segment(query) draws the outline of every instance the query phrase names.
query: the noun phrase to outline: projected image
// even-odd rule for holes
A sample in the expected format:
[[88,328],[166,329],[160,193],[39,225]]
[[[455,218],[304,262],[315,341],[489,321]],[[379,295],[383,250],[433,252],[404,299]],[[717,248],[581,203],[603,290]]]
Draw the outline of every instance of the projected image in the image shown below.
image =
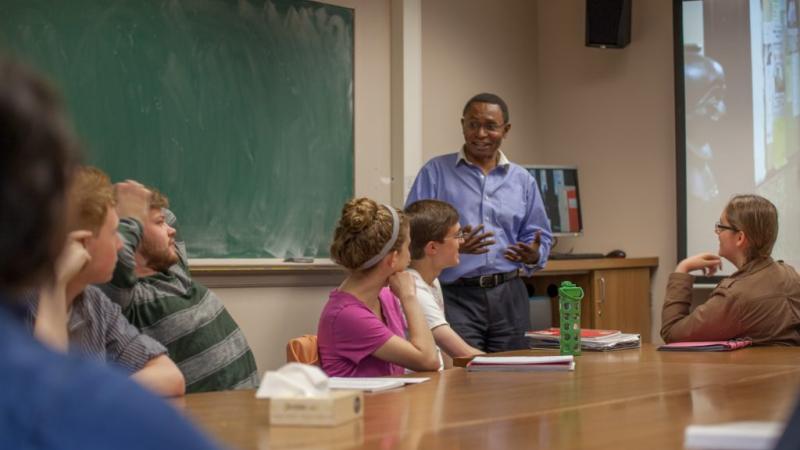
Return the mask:
[[705,131],[715,128],[726,112],[726,108],[724,99],[726,90],[724,69],[717,61],[702,54],[701,48],[696,43],[684,47],[685,94],[687,127],[686,132],[687,180],[689,194],[702,201],[708,201],[717,198],[720,192],[712,168],[714,164],[714,152],[709,141],[711,134]]
[[761,184],[773,173],[787,166],[800,147],[798,128],[800,113],[800,78],[797,73],[800,69],[800,55],[798,51],[798,33],[797,6],[795,0],[787,0],[783,2],[765,1],[751,3],[751,16],[754,20],[751,26],[751,37],[753,52],[753,59],[754,129],[759,137],[754,142],[754,174],[756,184]]
[[527,170],[535,177],[540,190],[548,217],[551,223],[551,231],[556,235],[581,233],[582,229],[580,206],[577,177],[577,168],[571,167],[527,166]]
[[800,203],[797,199],[800,192],[800,24],[798,20],[797,0],[769,1],[751,1],[751,37],[753,53],[753,92],[754,104],[753,125],[755,133],[754,144],[754,174],[756,192],[772,200],[779,210],[781,231],[776,246],[776,256],[787,260],[797,267],[800,259],[800,240],[793,237],[800,224]]
[[[683,16],[685,129],[686,244],[685,255],[717,250],[718,243],[712,225],[731,196],[742,193],[756,193],[767,198],[777,206],[781,231],[772,256],[800,268],[800,239],[792,238],[800,226],[800,120],[800,13],[797,0],[695,0],[682,3]],[[736,268],[728,264],[722,275],[732,273]]]

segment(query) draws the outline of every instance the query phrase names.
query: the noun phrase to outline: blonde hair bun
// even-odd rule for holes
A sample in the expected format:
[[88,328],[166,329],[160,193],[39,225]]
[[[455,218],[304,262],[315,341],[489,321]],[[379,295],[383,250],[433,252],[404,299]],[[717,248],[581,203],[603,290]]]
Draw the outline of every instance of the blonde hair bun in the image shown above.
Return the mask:
[[[342,209],[341,216],[338,222],[330,249],[331,259],[350,270],[357,270],[366,262],[380,253],[384,245],[391,239],[394,219],[390,211],[373,200],[365,197],[349,200]],[[401,235],[408,226],[407,220],[401,212],[397,212],[400,219],[400,227]],[[390,250],[399,250],[405,243],[403,239],[398,239]]]
[[342,210],[340,225],[346,228],[352,232],[359,232],[363,231],[375,223],[378,219],[381,206],[371,199],[362,197],[353,199],[346,203]]

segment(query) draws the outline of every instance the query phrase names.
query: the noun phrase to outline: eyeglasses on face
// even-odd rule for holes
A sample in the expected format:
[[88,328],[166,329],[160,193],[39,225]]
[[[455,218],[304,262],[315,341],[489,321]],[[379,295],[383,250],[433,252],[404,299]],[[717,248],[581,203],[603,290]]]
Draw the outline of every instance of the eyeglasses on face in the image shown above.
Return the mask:
[[498,133],[502,131],[506,124],[499,124],[492,122],[482,123],[478,121],[474,120],[465,120],[463,125],[465,130],[472,132],[476,132],[483,128],[486,132],[491,133]]
[[716,222],[715,225],[715,229],[714,229],[716,234],[720,234],[724,231],[727,230],[735,232],[739,232],[740,230],[732,226],[722,224],[721,222]]
[[444,237],[444,240],[451,239],[455,239],[459,241],[461,241],[465,240],[467,234],[462,231],[459,231],[456,235],[452,236],[448,236]]

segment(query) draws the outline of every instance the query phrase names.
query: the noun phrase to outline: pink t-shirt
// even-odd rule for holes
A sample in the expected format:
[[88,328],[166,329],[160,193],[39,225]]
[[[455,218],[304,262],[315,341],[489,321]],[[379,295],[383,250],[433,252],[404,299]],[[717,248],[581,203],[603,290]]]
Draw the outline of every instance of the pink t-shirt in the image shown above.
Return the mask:
[[403,367],[380,359],[371,355],[394,335],[405,339],[405,319],[399,301],[388,287],[380,290],[379,297],[381,305],[383,320],[375,315],[366,305],[350,294],[339,290],[333,290],[321,314],[318,329],[318,343],[321,366],[328,376],[336,376],[345,377],[399,375],[404,373]]

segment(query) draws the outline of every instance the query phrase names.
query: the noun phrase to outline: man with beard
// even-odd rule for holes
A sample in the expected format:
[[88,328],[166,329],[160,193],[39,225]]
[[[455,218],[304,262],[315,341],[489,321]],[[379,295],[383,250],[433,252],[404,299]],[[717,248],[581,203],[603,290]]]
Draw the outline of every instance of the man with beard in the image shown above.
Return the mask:
[[109,297],[120,305],[131,323],[166,346],[170,355],[184,374],[187,393],[233,389],[254,388],[258,383],[255,360],[243,333],[216,295],[207,288],[194,281],[189,272],[185,246],[176,230],[176,217],[168,208],[168,199],[156,190],[150,190],[133,180],[116,184],[117,212],[120,218],[120,230],[123,240],[114,277],[103,289]]

